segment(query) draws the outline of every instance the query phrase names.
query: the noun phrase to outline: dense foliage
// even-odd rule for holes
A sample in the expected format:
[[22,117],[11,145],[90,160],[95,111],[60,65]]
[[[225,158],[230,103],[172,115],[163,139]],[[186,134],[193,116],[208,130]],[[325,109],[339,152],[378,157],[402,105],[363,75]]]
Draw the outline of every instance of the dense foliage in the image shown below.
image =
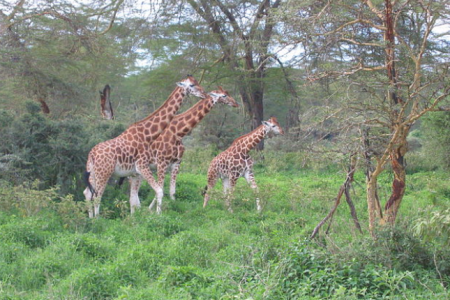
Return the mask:
[[[234,202],[235,214],[226,211],[219,187],[207,209],[203,209],[201,191],[205,183],[204,166],[196,162],[212,158],[211,150],[196,151],[186,153],[188,158],[180,176],[177,201],[164,200],[165,209],[162,216],[150,214],[145,208],[130,216],[125,189],[105,198],[102,218],[88,220],[84,203],[73,201],[72,196],[61,196],[56,189],[37,189],[39,183],[15,186],[1,185],[0,252],[0,280],[3,299],[405,299],[416,298],[441,299],[449,296],[447,288],[450,277],[450,252],[444,246],[449,240],[432,238],[434,243],[429,244],[430,236],[439,225],[429,223],[418,231],[414,224],[418,224],[439,207],[447,207],[449,188],[439,190],[430,198],[425,187],[430,180],[442,180],[443,173],[423,172],[414,174],[407,197],[409,205],[405,205],[402,217],[396,229],[377,232],[380,238],[373,240],[354,229],[346,209],[339,209],[329,235],[321,235],[318,239],[310,241],[308,237],[312,229],[328,209],[340,182],[339,170],[317,171],[279,165],[285,158],[266,152],[267,162],[257,164],[257,179],[262,187],[263,213],[257,213],[251,191],[243,181],[239,182]],[[363,189],[355,185],[354,195],[358,212],[364,211]],[[148,205],[154,195],[144,187],[144,205]],[[357,181],[362,180],[364,174],[357,174]]]
[[[447,1],[332,1],[238,0],[132,1],[128,0],[48,1],[0,1],[0,300],[9,299],[436,299],[450,298],[450,213],[449,102],[450,88],[449,31],[450,8]],[[145,182],[139,192],[144,207],[131,216],[128,201],[129,185],[118,186],[114,178],[110,180],[102,201],[101,217],[88,219],[82,178],[88,153],[94,145],[116,136],[160,106],[181,79],[191,73],[208,92],[222,85],[241,105],[241,109],[214,108],[183,142],[186,146],[175,201],[164,197],[163,215],[150,214],[146,208],[155,194]],[[210,206],[201,208],[209,161],[235,139],[270,116],[277,116],[287,135],[265,141],[265,151],[252,153],[264,211],[256,213],[254,195],[242,179],[234,192],[234,214],[226,211],[220,184],[212,191]],[[109,83],[116,120],[101,119],[98,91]],[[311,233],[338,200],[342,203],[313,240]],[[352,199],[362,232],[356,227],[343,199]],[[345,179],[354,178],[342,199],[337,196]],[[184,111],[198,101],[189,96],[179,112]],[[395,216],[382,226],[387,212]]]

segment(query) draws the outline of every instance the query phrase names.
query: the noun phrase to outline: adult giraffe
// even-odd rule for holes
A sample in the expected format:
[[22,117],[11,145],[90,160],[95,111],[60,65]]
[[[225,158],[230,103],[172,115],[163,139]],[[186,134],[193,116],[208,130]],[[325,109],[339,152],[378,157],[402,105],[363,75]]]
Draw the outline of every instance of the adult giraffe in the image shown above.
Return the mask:
[[[255,147],[261,140],[267,136],[271,137],[273,135],[284,134],[283,130],[274,116],[267,121],[263,121],[261,125],[251,132],[234,140],[231,146],[214,158],[210,164],[208,171],[208,183],[205,190],[203,207],[206,207],[210,197],[208,193],[215,185],[219,176],[222,180],[224,193],[228,193],[226,203],[229,211],[232,211],[231,204],[231,194],[239,177],[244,177],[250,185],[253,190],[257,191],[258,189],[253,172],[253,161],[248,152]],[[261,207],[259,198],[256,198],[257,211],[261,211]]]
[[189,75],[185,79],[177,83],[177,86],[164,103],[155,111],[144,119],[133,124],[117,137],[98,144],[89,153],[86,166],[85,179],[87,187],[84,191],[85,198],[89,203],[93,200],[94,212],[91,203],[89,205],[89,217],[97,216],[99,213],[100,201],[106,187],[108,179],[114,174],[124,178],[129,176],[130,186],[130,209],[133,214],[135,207],[141,206],[137,192],[136,185],[139,186],[141,180],[139,175],[142,170],[149,166],[137,168],[136,162],[138,154],[142,153],[142,149],[146,149],[161,133],[165,129],[181,106],[184,99],[189,93],[201,98],[205,98],[206,94],[203,89],[193,77]]
[[219,87],[219,89],[209,93],[207,97],[201,100],[188,110],[174,117],[170,124],[142,155],[138,165],[143,167],[150,164],[157,167],[157,181],[154,180],[152,172],[147,167],[142,174],[149,183],[156,193],[155,198],[150,205],[148,209],[152,210],[156,202],[157,204],[156,212],[160,215],[162,202],[164,185],[165,173],[168,167],[171,165],[171,170],[170,197],[174,199],[175,192],[176,178],[184,151],[184,146],[182,143],[182,138],[192,131],[192,130],[205,116],[213,107],[217,103],[225,104],[234,107],[238,107],[237,103],[226,91]]

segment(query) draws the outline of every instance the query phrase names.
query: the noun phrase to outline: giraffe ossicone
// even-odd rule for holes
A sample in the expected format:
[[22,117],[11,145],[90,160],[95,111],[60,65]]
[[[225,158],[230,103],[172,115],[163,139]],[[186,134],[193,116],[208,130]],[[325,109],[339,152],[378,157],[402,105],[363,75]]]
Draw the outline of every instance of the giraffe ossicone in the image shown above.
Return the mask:
[[[205,189],[203,207],[206,207],[210,198],[209,193],[216,183],[219,178],[223,181],[223,190],[226,195],[226,205],[229,211],[232,211],[231,205],[232,199],[232,194],[237,181],[240,177],[244,177],[253,190],[258,194],[258,187],[255,180],[253,170],[253,161],[249,154],[250,150],[254,148],[262,139],[276,135],[284,134],[283,130],[275,117],[271,117],[268,121],[263,121],[261,125],[249,133],[237,138],[226,150],[222,152],[211,161],[208,171],[207,180],[207,185]],[[262,208],[259,197],[257,195],[256,200],[257,210],[261,212]]]
[[190,94],[202,98],[208,97],[194,77],[189,75],[184,79],[177,83],[176,87],[165,102],[154,112],[142,120],[131,125],[121,134],[117,137],[98,144],[91,149],[88,156],[85,175],[85,181],[87,186],[84,192],[86,200],[89,204],[89,217],[93,217],[99,214],[100,201],[110,177],[115,174],[121,177],[129,177],[130,185],[130,209],[132,214],[136,207],[140,207],[140,201],[138,195],[138,191],[142,180],[141,173],[144,169],[148,169],[150,166],[137,166],[136,162],[149,147],[158,137],[169,124],[181,106],[186,96]]

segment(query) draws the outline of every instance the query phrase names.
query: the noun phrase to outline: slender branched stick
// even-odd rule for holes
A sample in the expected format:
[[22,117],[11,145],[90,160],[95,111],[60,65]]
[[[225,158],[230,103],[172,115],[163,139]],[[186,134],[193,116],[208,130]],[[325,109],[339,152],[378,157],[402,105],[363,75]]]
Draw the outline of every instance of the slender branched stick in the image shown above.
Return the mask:
[[347,202],[350,207],[351,212],[356,228],[361,232],[362,232],[356,213],[352,200],[351,201],[349,190],[350,192],[351,184],[354,179],[354,174],[356,170],[356,164],[357,160],[354,153],[350,157],[350,165],[345,182],[341,185],[333,207],[331,209],[327,216],[316,226],[312,233],[310,237],[312,240],[316,236],[322,226],[330,219],[330,222],[326,232],[327,234],[330,229],[333,217],[340,203],[343,194],[345,194]]

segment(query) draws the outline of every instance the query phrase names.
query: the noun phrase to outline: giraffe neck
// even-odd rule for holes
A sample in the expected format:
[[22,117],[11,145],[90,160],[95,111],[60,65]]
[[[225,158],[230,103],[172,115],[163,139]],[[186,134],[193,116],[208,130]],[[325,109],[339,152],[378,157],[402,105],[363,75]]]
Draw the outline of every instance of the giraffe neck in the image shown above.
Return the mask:
[[254,148],[257,144],[263,140],[266,134],[266,130],[264,126],[265,125],[261,125],[249,133],[240,137],[233,142],[232,147],[236,148],[235,152],[236,151],[244,153],[247,153]]
[[170,122],[177,112],[181,106],[184,99],[186,95],[185,91],[180,87],[177,87],[169,96],[167,100],[155,111],[144,119],[135,124],[144,124],[147,122],[154,122],[156,117],[159,117],[160,122],[167,122],[166,126]]
[[145,142],[151,142],[156,139],[167,126],[171,121],[181,106],[184,99],[186,95],[185,91],[181,87],[177,87],[170,95],[166,101],[155,111],[144,119],[133,124],[128,127],[128,129],[121,134],[128,137],[133,135],[137,132],[142,132],[145,127]]
[[209,96],[197,102],[193,107],[181,114],[175,116],[172,120],[168,128],[163,132],[162,136],[173,135],[180,139],[191,132],[194,127],[203,119],[208,112],[210,112],[214,104],[211,97]]

